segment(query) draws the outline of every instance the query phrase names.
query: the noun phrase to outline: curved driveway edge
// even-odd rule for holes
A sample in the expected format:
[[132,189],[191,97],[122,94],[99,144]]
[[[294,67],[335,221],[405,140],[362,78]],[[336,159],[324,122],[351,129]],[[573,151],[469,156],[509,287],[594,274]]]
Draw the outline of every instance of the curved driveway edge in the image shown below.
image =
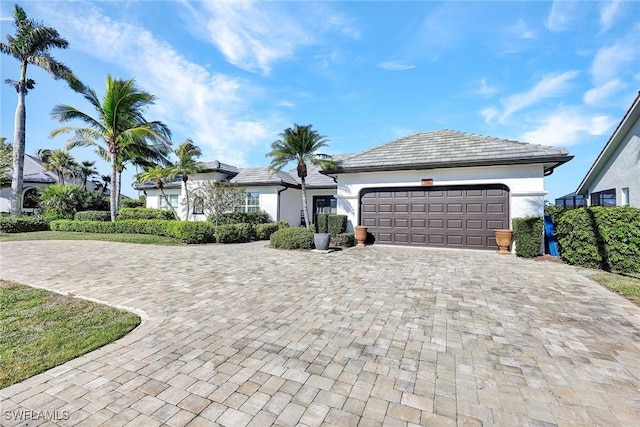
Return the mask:
[[145,323],[121,340],[0,391],[1,425],[35,425],[130,426],[355,425],[640,425],[640,308],[588,279],[579,269],[560,264],[530,261],[485,252],[428,250],[375,246],[325,254],[271,250],[263,243],[169,247],[88,241],[0,242],[1,278],[142,310],[149,315]]

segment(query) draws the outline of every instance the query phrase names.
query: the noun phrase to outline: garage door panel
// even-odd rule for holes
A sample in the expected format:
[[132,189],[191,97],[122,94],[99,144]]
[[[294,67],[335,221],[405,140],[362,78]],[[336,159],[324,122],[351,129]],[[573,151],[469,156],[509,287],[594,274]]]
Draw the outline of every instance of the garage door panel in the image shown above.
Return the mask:
[[459,186],[426,188],[378,189],[365,190],[361,196],[361,224],[367,226],[379,243],[422,246],[463,247],[486,249],[497,248],[493,230],[508,228],[509,194],[508,189],[499,185],[487,185],[483,186]]

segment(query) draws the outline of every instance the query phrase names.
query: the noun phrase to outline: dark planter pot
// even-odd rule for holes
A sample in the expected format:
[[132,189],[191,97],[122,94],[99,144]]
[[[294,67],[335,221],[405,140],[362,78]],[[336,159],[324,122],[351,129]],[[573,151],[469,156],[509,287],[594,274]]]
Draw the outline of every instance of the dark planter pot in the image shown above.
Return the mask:
[[314,236],[314,240],[315,248],[318,250],[328,250],[329,248],[330,241],[331,235],[330,233],[315,233]]

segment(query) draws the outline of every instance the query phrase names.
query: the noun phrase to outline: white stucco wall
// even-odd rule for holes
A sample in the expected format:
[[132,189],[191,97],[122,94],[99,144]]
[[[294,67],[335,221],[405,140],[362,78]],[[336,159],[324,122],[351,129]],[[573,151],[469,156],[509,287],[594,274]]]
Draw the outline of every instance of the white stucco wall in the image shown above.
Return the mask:
[[[629,188],[629,202],[631,206],[640,208],[640,121],[637,121],[632,129],[620,145],[612,157],[606,164],[601,173],[597,176],[588,190],[589,194],[611,189],[616,189],[616,205],[622,205],[622,188]],[[590,196],[588,202],[590,204]]]
[[544,197],[547,193],[544,189],[544,174],[543,165],[520,165],[462,168],[455,168],[412,171],[374,172],[365,173],[338,174],[338,189],[337,193],[338,213],[347,215],[349,220],[348,225],[348,230],[353,232],[353,227],[359,224],[359,194],[362,189],[393,186],[402,187],[421,186],[421,179],[433,179],[433,186],[475,184],[502,184],[508,186],[510,193],[510,219],[532,215],[543,216]]
[[[11,198],[11,187],[0,188],[0,212],[10,212],[11,208],[10,200]],[[40,191],[46,186],[51,184],[37,183],[25,183],[23,189],[23,205],[24,207],[24,195],[29,189],[36,188]],[[32,213],[35,209],[25,208],[21,209],[25,213]]]

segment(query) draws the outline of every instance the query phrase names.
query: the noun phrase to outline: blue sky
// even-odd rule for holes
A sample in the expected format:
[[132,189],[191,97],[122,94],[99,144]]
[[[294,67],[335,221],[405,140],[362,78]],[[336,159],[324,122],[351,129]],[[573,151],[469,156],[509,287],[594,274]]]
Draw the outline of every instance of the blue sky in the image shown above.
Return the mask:
[[[240,166],[264,166],[270,162],[264,155],[282,130],[294,124],[310,124],[331,141],[329,153],[355,153],[418,131],[448,129],[566,148],[576,157],[545,180],[549,200],[573,192],[640,90],[640,2],[555,1],[514,2],[381,2],[306,2],[184,1],[21,1],[28,16],[56,28],[70,43],[69,49],[52,52],[101,96],[106,75],[136,79],[139,86],[159,97],[155,105],[145,113],[148,120],[161,120],[171,128],[175,145],[189,137],[204,150],[203,161],[218,160]],[[42,148],[63,148],[67,138],[47,139],[51,130],[62,125],[50,118],[51,108],[60,102],[91,112],[89,105],[64,84],[31,65],[28,75],[38,83],[27,97],[27,154]],[[0,134],[12,141],[16,95],[11,87],[3,83]],[[13,2],[1,2],[1,35],[14,34],[11,16]],[[1,80],[19,77],[18,62],[2,54]],[[92,150],[73,151],[77,160],[95,160]],[[125,172],[123,185],[133,181],[133,171]],[[100,163],[100,172],[108,173],[108,165]],[[135,191],[125,187],[124,194],[135,195]]]

